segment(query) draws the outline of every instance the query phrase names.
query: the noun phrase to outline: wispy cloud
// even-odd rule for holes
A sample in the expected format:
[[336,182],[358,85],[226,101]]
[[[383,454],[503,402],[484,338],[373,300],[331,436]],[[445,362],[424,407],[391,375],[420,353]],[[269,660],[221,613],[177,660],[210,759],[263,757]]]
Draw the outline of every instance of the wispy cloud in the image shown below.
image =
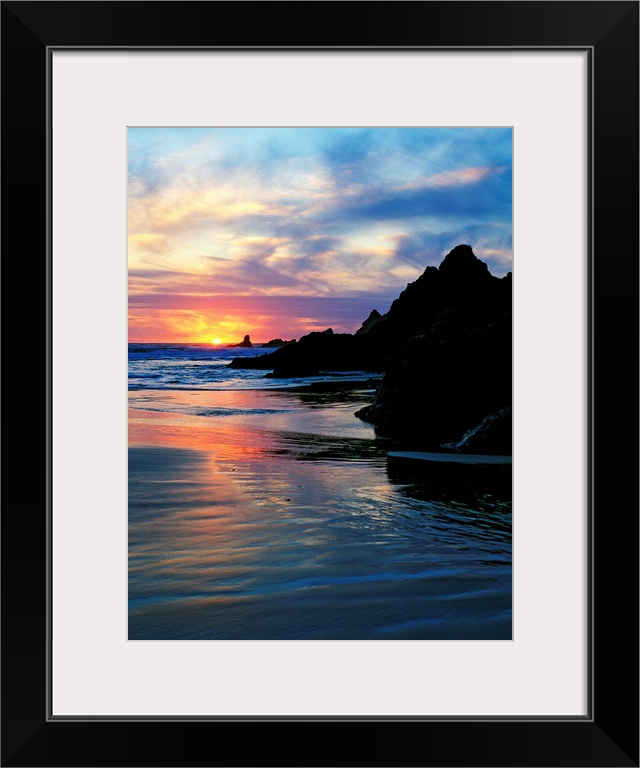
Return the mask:
[[[350,297],[397,291],[460,242],[466,242],[498,272],[505,273],[511,264],[511,132],[507,129],[129,129],[129,296],[179,296],[186,313],[199,297],[266,296]],[[138,314],[130,325],[133,335],[141,322]]]
[[494,168],[488,166],[484,167],[471,167],[442,172],[429,177],[426,181],[426,186],[437,187],[443,187],[460,186],[470,184],[476,184],[491,175],[500,173],[506,169],[502,168]]

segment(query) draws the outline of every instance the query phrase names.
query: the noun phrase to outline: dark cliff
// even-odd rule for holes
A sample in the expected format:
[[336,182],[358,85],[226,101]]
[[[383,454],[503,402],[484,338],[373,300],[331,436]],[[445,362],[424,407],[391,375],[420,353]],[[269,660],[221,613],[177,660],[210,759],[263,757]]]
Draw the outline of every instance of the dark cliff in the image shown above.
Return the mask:
[[[506,453],[510,452],[510,420],[487,418],[504,411],[510,415],[512,392],[511,308],[512,296],[511,273],[501,279],[491,275],[486,264],[477,258],[469,245],[459,245],[448,254],[439,267],[427,267],[422,275],[407,287],[393,303],[385,317],[373,312],[362,325],[367,331],[354,334],[335,334],[331,329],[306,335],[296,343],[259,357],[233,360],[231,366],[269,370],[277,376],[310,375],[319,371],[371,370],[385,372],[373,403],[358,412],[358,417],[376,425],[379,432],[411,447],[436,450],[445,442],[459,450],[470,450],[470,446],[480,444],[477,436],[472,440],[464,437],[482,424],[482,452]],[[492,441],[491,432],[499,433],[499,437]]]
[[[458,272],[450,259],[455,249],[437,270],[430,268],[400,296],[396,313],[398,322],[420,324],[420,330],[408,337],[388,362],[386,373],[378,389],[374,402],[357,413],[359,417],[376,425],[381,433],[412,447],[436,449],[443,443],[459,444],[458,450],[467,450],[474,443],[462,442],[463,435],[488,417],[510,407],[512,382],[511,325],[511,273],[501,279],[491,276],[482,262]],[[510,428],[500,431],[499,442],[487,440],[479,452],[510,453]],[[423,300],[430,296],[429,307],[419,320],[418,289]],[[390,320],[394,312],[395,301],[389,313]]]

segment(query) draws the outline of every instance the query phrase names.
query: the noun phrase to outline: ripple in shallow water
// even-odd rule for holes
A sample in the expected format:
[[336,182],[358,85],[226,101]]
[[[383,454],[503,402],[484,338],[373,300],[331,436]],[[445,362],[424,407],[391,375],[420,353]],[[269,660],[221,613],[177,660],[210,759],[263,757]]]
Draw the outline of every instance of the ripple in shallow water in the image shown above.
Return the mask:
[[305,402],[296,392],[132,392],[132,403],[146,410],[131,410],[129,471],[129,638],[133,639],[510,639],[511,635],[511,468],[443,465],[388,456],[389,443],[376,437],[371,427],[353,417],[351,406],[342,408],[336,395],[328,404]]

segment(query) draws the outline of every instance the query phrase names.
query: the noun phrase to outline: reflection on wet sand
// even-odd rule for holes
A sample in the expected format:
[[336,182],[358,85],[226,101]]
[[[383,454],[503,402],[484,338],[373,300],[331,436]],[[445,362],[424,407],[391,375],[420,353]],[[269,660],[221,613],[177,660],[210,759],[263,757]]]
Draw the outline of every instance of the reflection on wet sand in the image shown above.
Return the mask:
[[129,638],[140,639],[505,639],[511,638],[511,534],[510,469],[431,465],[427,462],[387,458],[387,445],[354,419],[352,403],[345,409],[339,401],[312,409],[294,396],[271,393],[257,404],[253,393],[234,393],[234,402],[205,393],[209,405],[239,411],[226,417],[206,418],[187,411],[192,403],[185,396],[172,412],[133,409],[130,413],[129,490]]

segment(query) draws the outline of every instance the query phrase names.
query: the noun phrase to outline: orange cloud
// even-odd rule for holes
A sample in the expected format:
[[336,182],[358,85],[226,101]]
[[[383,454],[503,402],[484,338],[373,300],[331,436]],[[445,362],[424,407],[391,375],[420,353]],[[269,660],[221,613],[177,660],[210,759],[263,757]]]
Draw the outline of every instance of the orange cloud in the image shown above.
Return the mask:
[[246,334],[250,334],[254,341],[265,342],[283,332],[275,326],[273,317],[255,315],[247,316],[230,314],[219,306],[209,312],[190,309],[176,310],[137,308],[132,308],[129,313],[129,341],[142,342],[162,341],[188,343],[210,343],[213,338],[219,339],[223,345],[240,342]]

